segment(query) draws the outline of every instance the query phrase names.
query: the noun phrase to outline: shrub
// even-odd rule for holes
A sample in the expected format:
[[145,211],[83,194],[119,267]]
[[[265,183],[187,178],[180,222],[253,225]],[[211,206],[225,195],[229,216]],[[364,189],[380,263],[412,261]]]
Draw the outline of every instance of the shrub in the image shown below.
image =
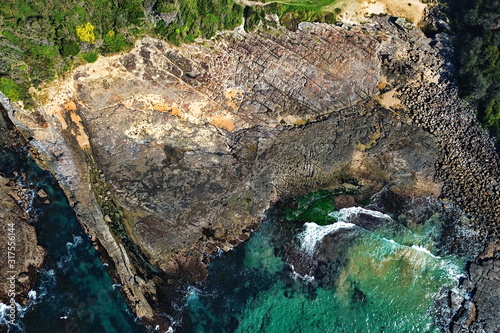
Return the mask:
[[72,42],[64,43],[63,44],[61,52],[61,55],[65,57],[75,56],[80,52],[80,48],[77,42],[71,41]]
[[97,52],[92,52],[88,53],[84,53],[83,52],[82,57],[86,62],[90,63],[94,63],[93,62],[97,61],[98,57],[98,56]]
[[95,27],[89,22],[85,23],[87,24],[81,25],[76,27],[76,32],[78,37],[84,42],[94,44],[96,39],[94,33]]
[[104,37],[103,39],[104,45],[103,51],[109,53],[114,53],[119,52],[127,48],[129,45],[124,35],[119,33],[117,34],[112,30],[110,30]]
[[15,102],[21,99],[22,95],[20,86],[14,81],[6,77],[2,77],[1,79],[0,77],[0,91],[1,91],[13,102]]

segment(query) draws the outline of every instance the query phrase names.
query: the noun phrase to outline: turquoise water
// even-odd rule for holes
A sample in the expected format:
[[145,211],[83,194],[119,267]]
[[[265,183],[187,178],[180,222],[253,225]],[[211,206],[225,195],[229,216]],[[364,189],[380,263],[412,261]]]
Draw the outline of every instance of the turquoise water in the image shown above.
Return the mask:
[[[32,161],[16,152],[4,149],[0,151],[0,173],[11,178],[16,178],[14,171],[26,173],[26,179],[17,177],[18,182],[36,191],[41,188],[45,190],[51,203],[48,206],[35,201],[32,208],[36,213],[33,222],[37,232],[39,242],[47,251],[44,264],[28,305],[18,315],[15,327],[10,327],[10,332],[42,332],[46,333],[57,332],[71,333],[98,332],[145,332],[144,327],[135,321],[117,287],[113,288],[113,282],[87,236],[78,222],[62,191],[58,187],[49,174],[39,169]],[[0,325],[0,330],[6,329],[5,325]]]
[[[271,218],[242,246],[221,256],[210,264],[209,277],[205,283],[192,288],[186,300],[185,329],[189,332],[412,332],[440,332],[433,324],[432,306],[436,295],[441,289],[455,287],[463,262],[453,257],[440,257],[433,254],[435,242],[442,226],[438,214],[416,224],[403,226],[388,217],[383,217],[384,223],[374,230],[367,230],[349,223],[349,214],[337,214],[338,223],[322,226],[313,223],[295,224]],[[326,229],[332,234],[342,231],[351,241],[345,243],[333,241],[329,246],[334,248],[348,244],[347,248],[342,248],[338,265],[329,266],[333,280],[325,282],[305,274],[301,276],[293,270],[283,249],[291,244],[307,258],[318,256],[317,247],[325,233]]]
[[[438,241],[444,226],[440,214],[431,214],[422,221],[400,223],[380,213],[364,212],[383,221],[378,227],[368,230],[352,224],[350,220],[360,212],[360,207],[349,210],[319,212],[323,217],[317,222],[322,224],[288,221],[279,217],[269,217],[247,242],[226,253],[220,253],[210,264],[208,281],[189,288],[182,316],[182,326],[178,327],[178,332],[436,332],[440,331],[433,325],[433,304],[436,294],[443,288],[450,288],[455,285],[464,262],[454,257],[438,255]],[[146,332],[145,328],[135,320],[99,258],[81,227],[62,192],[47,173],[40,170],[25,156],[5,150],[0,152],[0,173],[15,179],[13,171],[24,172],[28,177],[17,180],[35,192],[41,187],[48,193],[51,204],[33,203],[34,222],[41,245],[47,249],[45,263],[27,306],[19,313],[16,326],[10,328],[12,332]],[[317,269],[300,274],[295,271],[293,257],[298,254],[299,264],[317,259],[324,250],[334,261],[322,264],[321,275]],[[335,208],[325,204],[315,204],[313,213]],[[297,216],[304,218],[309,216],[306,210]]]

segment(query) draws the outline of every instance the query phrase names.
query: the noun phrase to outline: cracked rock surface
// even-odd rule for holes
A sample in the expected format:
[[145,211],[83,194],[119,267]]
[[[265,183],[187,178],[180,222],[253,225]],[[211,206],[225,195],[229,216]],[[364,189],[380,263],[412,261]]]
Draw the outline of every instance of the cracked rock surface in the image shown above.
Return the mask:
[[[220,248],[227,250],[247,239],[270,204],[278,200],[323,188],[334,188],[356,178],[367,195],[391,183],[395,192],[407,196],[438,196],[456,202],[486,234],[498,229],[499,207],[499,163],[494,144],[474,120],[474,112],[459,100],[452,81],[448,79],[446,35],[437,35],[433,41],[410,26],[384,18],[376,18],[371,22],[355,27],[302,23],[295,32],[279,29],[251,34],[223,34],[212,40],[176,47],[152,38],[141,39],[130,53],[99,59],[96,63],[76,68],[68,77],[47,87],[42,94],[40,107],[31,112],[18,107],[8,113],[39,153],[42,161],[56,176],[80,219],[99,240],[115,263],[126,294],[139,316],[152,319],[157,312],[168,311],[161,307],[164,286],[180,278],[184,281],[199,281],[206,276],[205,254]],[[472,200],[457,200],[464,195]]]

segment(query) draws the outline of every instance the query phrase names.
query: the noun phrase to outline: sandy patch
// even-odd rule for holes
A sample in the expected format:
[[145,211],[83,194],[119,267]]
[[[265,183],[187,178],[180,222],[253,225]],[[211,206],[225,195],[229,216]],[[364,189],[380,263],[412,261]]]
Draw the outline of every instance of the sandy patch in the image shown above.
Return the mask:
[[380,104],[382,106],[387,109],[394,108],[400,108],[401,106],[401,100],[395,96],[396,92],[396,89],[392,89],[392,90],[375,98]]
[[238,110],[239,106],[239,105],[238,101],[239,97],[243,95],[243,91],[236,88],[229,88],[224,91],[224,95],[227,100],[227,104],[230,105],[228,106],[234,110]]
[[207,106],[207,103],[203,101],[199,102],[193,102],[188,105],[190,115],[195,116],[193,117],[198,117],[202,116],[203,112],[204,111],[202,111],[205,106]]
[[169,106],[158,104],[152,104],[152,108],[156,111],[167,113],[172,115],[176,117],[180,120],[185,122],[185,119],[182,114],[179,108],[176,104]]
[[229,117],[227,116],[215,116],[211,119],[213,119],[211,123],[217,127],[220,128],[224,129],[228,131],[233,131],[235,127],[234,121]]
[[405,18],[416,26],[421,21],[424,16],[424,11],[427,5],[418,0],[407,0],[403,1],[399,0],[363,0],[359,1],[345,0],[341,0],[327,9],[332,11],[336,8],[340,8],[342,11],[339,17],[340,21],[350,24],[357,24],[366,22],[368,17],[375,15],[387,14],[393,16]]
[[[81,117],[75,112],[76,108],[76,106],[75,105],[75,110],[71,111],[70,112],[70,116],[73,123],[77,126],[78,130],[79,131],[72,130],[73,135],[75,136],[81,148],[85,148],[90,146],[90,143],[88,137],[85,132],[84,129]],[[75,103],[71,101],[73,104]]]
[[308,123],[308,120],[306,119],[301,118],[293,116],[294,115],[287,115],[287,116],[279,118],[278,120],[279,122],[283,121],[288,125],[294,125],[299,126],[304,125]]
[[76,111],[77,109],[75,102],[72,100],[69,101],[65,104],[64,105],[65,110],[68,111]]
[[244,93],[240,90],[235,88],[229,88],[224,91],[224,95],[226,99],[232,100],[236,97]]
[[385,89],[388,83],[387,78],[385,76],[381,76],[380,80],[377,86],[378,89],[381,90]]

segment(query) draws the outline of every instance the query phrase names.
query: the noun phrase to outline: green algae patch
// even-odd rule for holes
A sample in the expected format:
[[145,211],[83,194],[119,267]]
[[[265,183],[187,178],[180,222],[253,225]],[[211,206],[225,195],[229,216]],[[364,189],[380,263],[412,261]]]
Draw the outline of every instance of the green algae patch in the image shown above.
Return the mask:
[[331,191],[325,190],[318,190],[296,200],[296,208],[290,208],[286,210],[285,217],[287,221],[310,222],[314,222],[321,225],[330,224],[338,220],[334,217],[329,215],[329,213],[336,210],[336,208],[333,203],[334,196]]
[[[314,222],[320,225],[326,225],[337,222],[337,217],[332,213],[337,211],[334,201],[336,197],[343,195],[354,195],[358,193],[358,189],[354,186],[351,188],[347,188],[343,187],[332,190],[323,189],[313,192],[298,198],[291,204],[289,208],[285,209],[284,216],[286,221],[293,222]],[[369,199],[364,201],[369,203]]]

